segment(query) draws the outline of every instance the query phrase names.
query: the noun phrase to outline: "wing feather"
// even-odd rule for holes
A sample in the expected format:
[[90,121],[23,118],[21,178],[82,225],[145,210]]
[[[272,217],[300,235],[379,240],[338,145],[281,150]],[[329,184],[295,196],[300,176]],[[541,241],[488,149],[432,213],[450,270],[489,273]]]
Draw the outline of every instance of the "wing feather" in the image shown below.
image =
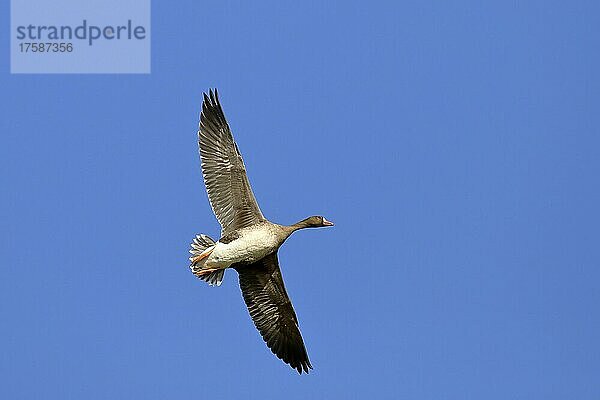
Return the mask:
[[199,149],[204,180],[210,203],[214,213],[222,227],[222,236],[234,230],[255,224],[265,219],[256,201],[249,182],[243,160],[225,117],[215,89],[203,94],[203,101],[198,134]]
[[298,320],[284,285],[276,253],[272,253],[259,261],[249,265],[233,266],[238,272],[242,294],[253,322],[267,345],[275,355],[300,373],[308,373],[312,367],[298,325]]

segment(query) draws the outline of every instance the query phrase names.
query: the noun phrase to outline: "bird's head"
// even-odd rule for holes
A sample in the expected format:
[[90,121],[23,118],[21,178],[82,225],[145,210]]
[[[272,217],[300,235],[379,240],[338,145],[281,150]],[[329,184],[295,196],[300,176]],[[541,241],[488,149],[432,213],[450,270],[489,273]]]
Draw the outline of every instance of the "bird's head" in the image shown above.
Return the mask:
[[321,216],[312,216],[302,221],[304,226],[307,227],[322,227],[333,226],[334,224],[330,221],[328,221],[325,217]]

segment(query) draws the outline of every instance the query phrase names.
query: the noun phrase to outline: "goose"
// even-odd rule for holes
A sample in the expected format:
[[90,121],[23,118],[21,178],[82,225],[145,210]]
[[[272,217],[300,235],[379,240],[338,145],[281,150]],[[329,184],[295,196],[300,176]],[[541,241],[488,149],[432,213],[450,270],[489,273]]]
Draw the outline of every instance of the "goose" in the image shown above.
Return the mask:
[[204,93],[198,133],[198,141],[202,172],[210,204],[221,227],[221,237],[217,242],[204,234],[196,235],[191,244],[190,268],[193,274],[212,286],[221,286],[226,268],[237,270],[242,295],[252,320],[268,347],[279,359],[288,364],[300,374],[309,372],[312,367],[299,327],[298,319],[284,285],[277,254],[279,248],[291,234],[300,229],[334,226],[332,222],[321,216],[312,216],[289,226],[272,223],[263,216],[250,185],[243,160],[221,106],[217,90],[210,89],[208,94]]

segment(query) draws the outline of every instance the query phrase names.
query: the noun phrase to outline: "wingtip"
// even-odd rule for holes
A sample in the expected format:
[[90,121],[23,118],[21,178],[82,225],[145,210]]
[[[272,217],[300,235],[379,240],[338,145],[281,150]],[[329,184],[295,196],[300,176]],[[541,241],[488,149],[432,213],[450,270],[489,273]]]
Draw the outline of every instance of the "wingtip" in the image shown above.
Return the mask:
[[302,375],[302,373],[309,374],[309,373],[313,368],[310,362],[311,361],[306,360],[308,361],[302,362],[301,362],[299,366],[298,364],[295,368],[299,375]]
[[284,362],[288,364],[291,368],[297,371],[300,375],[304,373],[307,374],[313,369],[313,367],[309,359],[308,358],[292,360],[286,360],[283,358],[281,358]]
[[217,91],[216,88],[214,89],[211,88],[209,91],[210,93],[209,97],[210,97],[212,104],[212,105],[216,107],[218,104],[218,102],[216,96]]
[[217,88],[209,88],[208,91],[202,93],[203,97],[203,102],[202,109],[204,110],[208,108],[216,108],[220,106],[219,97]]

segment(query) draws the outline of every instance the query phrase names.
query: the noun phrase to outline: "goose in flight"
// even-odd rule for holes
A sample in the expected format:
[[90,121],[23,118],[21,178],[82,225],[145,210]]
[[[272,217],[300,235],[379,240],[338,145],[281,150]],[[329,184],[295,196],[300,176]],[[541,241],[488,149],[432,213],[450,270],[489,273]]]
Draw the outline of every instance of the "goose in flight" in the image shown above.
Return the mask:
[[219,286],[223,279],[225,270],[230,267],[237,271],[242,294],[252,320],[267,345],[275,355],[300,373],[308,373],[312,367],[298,325],[298,320],[284,285],[277,256],[278,249],[291,234],[299,229],[332,226],[331,222],[320,216],[312,216],[289,226],[272,223],[263,216],[252,191],[241,154],[234,140],[215,89],[203,94],[203,100],[198,137],[203,176],[211,207],[222,228],[220,240],[215,241],[205,234],[196,235],[191,244],[190,268],[195,275],[209,284]]

